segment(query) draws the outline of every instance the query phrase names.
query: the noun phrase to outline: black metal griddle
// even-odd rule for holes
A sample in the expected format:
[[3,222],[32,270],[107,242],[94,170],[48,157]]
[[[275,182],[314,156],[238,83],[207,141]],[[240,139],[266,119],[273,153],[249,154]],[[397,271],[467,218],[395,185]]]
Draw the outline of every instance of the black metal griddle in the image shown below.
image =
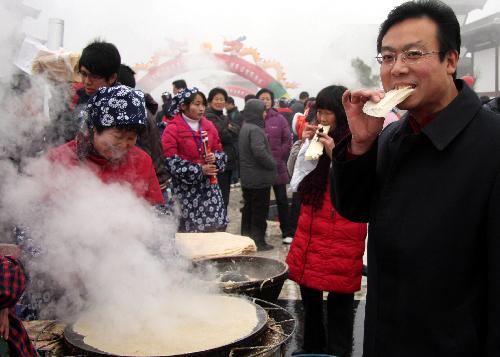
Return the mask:
[[[251,333],[225,345],[206,350],[189,353],[164,356],[140,356],[143,357],[199,357],[203,356],[224,357],[228,356],[231,350],[240,346],[247,346],[258,340],[265,331],[268,319],[268,315],[265,309],[252,300],[245,297],[235,295],[234,297],[246,299],[254,305],[256,309],[258,322],[256,326]],[[87,356],[118,356],[100,350],[84,342],[84,337],[73,330],[73,325],[68,325],[64,331],[64,338],[69,345],[79,353],[81,353]]]

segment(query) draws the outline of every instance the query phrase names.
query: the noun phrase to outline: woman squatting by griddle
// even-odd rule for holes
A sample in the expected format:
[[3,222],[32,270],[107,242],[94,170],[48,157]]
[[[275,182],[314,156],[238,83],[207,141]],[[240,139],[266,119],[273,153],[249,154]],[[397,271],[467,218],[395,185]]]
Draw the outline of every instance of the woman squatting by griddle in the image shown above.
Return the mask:
[[[89,101],[84,112],[84,126],[75,139],[49,151],[47,155],[49,159],[55,163],[59,163],[69,170],[73,167],[86,167],[105,183],[126,183],[136,195],[154,205],[163,204],[164,200],[154,168],[151,157],[135,145],[137,137],[146,124],[146,113],[144,93],[138,90],[122,85],[99,88]],[[57,283],[44,274],[28,272],[30,282],[21,300],[21,316],[26,320],[43,319],[53,319],[55,315],[55,302],[60,296],[60,290]],[[38,254],[43,254],[30,236],[29,229],[16,228],[16,236],[17,242],[30,259],[37,259]]]

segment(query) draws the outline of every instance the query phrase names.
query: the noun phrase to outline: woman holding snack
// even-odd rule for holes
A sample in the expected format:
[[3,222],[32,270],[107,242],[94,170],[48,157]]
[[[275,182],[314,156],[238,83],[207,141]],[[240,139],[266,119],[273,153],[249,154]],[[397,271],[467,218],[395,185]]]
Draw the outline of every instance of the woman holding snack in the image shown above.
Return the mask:
[[172,177],[173,194],[180,203],[181,215],[179,231],[184,232],[205,232],[224,231],[228,223],[227,213],[223,200],[221,191],[217,182],[217,174],[224,171],[226,164],[226,157],[221,145],[216,127],[204,117],[207,101],[205,95],[196,88],[186,88],[177,93],[172,100],[170,111],[174,116],[164,131],[162,138],[163,149],[167,168]]
[[[331,170],[331,155],[334,147],[348,132],[347,119],[341,100],[345,87],[332,85],[321,90],[316,99],[316,109],[317,125],[307,125],[302,134],[303,139],[316,141],[322,144],[324,148],[320,155],[315,168],[304,177],[298,186],[302,201],[297,229],[286,260],[289,266],[289,278],[299,284],[305,313],[304,330],[304,338],[301,353],[325,353],[343,357],[352,355],[352,348],[354,316],[353,312],[354,292],[360,290],[367,225],[350,222],[338,214],[332,205],[330,197],[329,171]],[[328,291],[326,325],[326,332],[323,326],[323,291]],[[301,165],[300,160],[305,160],[307,154],[298,156],[296,168]],[[311,145],[308,141],[303,145]]]

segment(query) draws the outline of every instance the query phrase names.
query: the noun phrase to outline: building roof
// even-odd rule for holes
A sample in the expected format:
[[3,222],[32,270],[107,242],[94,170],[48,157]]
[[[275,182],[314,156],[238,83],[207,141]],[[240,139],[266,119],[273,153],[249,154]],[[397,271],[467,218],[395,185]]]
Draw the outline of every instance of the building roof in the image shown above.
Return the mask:
[[479,20],[463,26],[461,29],[462,45],[467,48],[468,53],[495,47],[500,46],[500,12],[498,12]]

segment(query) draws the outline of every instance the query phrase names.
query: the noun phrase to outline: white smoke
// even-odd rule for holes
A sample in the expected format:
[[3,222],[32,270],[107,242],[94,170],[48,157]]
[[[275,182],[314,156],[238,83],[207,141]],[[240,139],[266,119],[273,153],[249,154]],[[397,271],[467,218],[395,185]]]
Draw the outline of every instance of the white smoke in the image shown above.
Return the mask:
[[130,326],[133,319],[137,320],[139,315],[145,322],[155,316],[159,301],[168,302],[177,311],[186,309],[185,297],[207,291],[188,273],[189,263],[176,256],[174,241],[176,223],[173,217],[159,216],[145,200],[139,199],[128,186],[114,183],[104,184],[90,170],[76,167],[69,169],[57,162],[53,163],[44,159],[36,159],[26,166],[23,175],[13,175],[12,170],[3,181],[2,205],[9,208],[4,212],[7,219],[29,227],[29,234],[35,246],[40,247],[41,253],[28,261],[28,271],[45,273],[61,286],[66,294],[64,302],[71,306],[59,305],[58,317],[69,317],[67,307],[71,307],[71,312],[98,307],[100,316],[119,321],[116,326]]
[[[144,199],[138,198],[128,184],[104,183],[89,169],[84,167],[70,167],[48,160],[45,153],[34,153],[31,149],[34,139],[40,136],[49,120],[43,113],[44,89],[53,84],[40,77],[21,75],[12,64],[23,38],[18,32],[24,16],[14,0],[10,0],[0,5],[8,32],[1,31],[0,48],[8,52],[0,58],[2,69],[11,68],[2,73],[0,84],[0,226],[4,242],[6,233],[15,225],[26,228],[27,236],[25,243],[26,268],[30,275],[43,274],[58,285],[58,303],[55,308],[58,319],[75,319],[83,311],[113,323],[115,333],[139,333],[149,320],[149,329],[155,330],[158,323],[158,306],[162,304],[181,315],[211,318],[200,300],[204,293],[211,290],[189,273],[190,263],[177,255],[174,244],[174,235],[178,225],[175,217],[158,214]],[[66,106],[53,100],[50,105],[57,110]],[[60,101],[66,101],[68,96],[63,94]]]

